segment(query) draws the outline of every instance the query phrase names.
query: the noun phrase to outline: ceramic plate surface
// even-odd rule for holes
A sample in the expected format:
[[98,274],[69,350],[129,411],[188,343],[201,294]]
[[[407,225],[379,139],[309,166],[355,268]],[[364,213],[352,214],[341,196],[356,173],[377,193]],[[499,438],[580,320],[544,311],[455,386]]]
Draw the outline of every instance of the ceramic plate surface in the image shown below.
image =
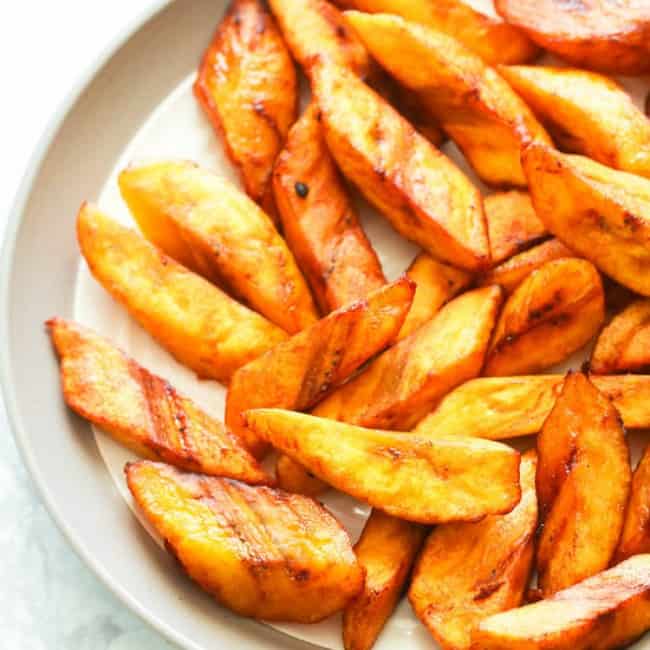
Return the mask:
[[[25,459],[54,517],[82,557],[126,603],[167,636],[186,648],[304,648],[310,645],[341,649],[339,616],[317,625],[273,625],[275,629],[230,615],[181,575],[149,527],[140,525],[123,478],[123,463],[134,458],[101,432],[90,433],[88,425],[67,411],[61,399],[57,364],[42,323],[54,314],[72,317],[106,335],[146,367],[163,376],[217,417],[223,418],[225,389],[215,382],[201,381],[164,351],[95,283],[78,254],[74,232],[75,213],[83,199],[97,201],[104,211],[123,222],[134,224],[117,190],[116,175],[126,164],[162,158],[190,159],[215,170],[239,185],[238,179],[210,125],[193,99],[191,87],[197,63],[226,5],[214,0],[162,2],[153,16],[140,18],[127,39],[115,46],[104,64],[96,68],[80,94],[72,99],[44,142],[20,194],[3,259],[2,294],[6,314],[2,321],[2,375],[10,418]],[[381,258],[387,276],[393,279],[405,270],[418,250],[395,234],[372,208],[359,204],[366,230]],[[435,645],[404,599],[376,644],[377,649],[423,650]],[[369,508],[332,491],[322,498],[356,540]],[[587,356],[585,350],[563,367],[576,366]],[[450,145],[446,151],[467,170],[458,154]],[[637,100],[642,101],[641,88],[630,84]],[[473,0],[474,6],[492,10],[483,0]]]

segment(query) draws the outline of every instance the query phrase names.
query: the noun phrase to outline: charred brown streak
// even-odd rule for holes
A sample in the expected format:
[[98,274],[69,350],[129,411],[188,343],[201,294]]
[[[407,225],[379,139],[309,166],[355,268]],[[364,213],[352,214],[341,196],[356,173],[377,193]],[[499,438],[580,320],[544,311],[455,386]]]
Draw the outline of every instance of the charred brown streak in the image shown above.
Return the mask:
[[474,601],[477,602],[485,600],[496,592],[504,585],[504,581],[496,581],[480,586],[477,593],[473,598]]
[[266,110],[265,102],[261,100],[258,100],[253,103],[253,109],[257,115],[259,115],[267,124],[275,134],[279,141],[283,141],[283,137],[276,121]]
[[180,398],[176,390],[168,382],[163,382],[163,390],[174,425],[179,435],[179,439],[182,445],[183,450],[186,452],[188,456],[192,456],[191,443],[191,439],[189,435],[189,422],[182,398]]
[[137,379],[142,389],[153,428],[153,432],[155,443],[164,446],[175,446],[175,441],[171,433],[171,425],[178,433],[180,446],[189,456],[188,419],[181,400],[176,391],[169,383],[152,374],[144,368],[139,367]]
[[[229,507],[216,507],[215,503],[207,504],[224,519],[231,532],[241,543],[245,550],[245,555],[249,570],[254,574],[266,570],[268,562],[268,555],[264,556],[258,551],[259,545],[246,529],[252,526],[257,526],[265,531],[268,537],[268,531],[246,498],[247,494],[245,489],[241,489],[239,484],[228,480],[222,482],[226,495],[226,499],[230,502]],[[209,501],[210,497],[204,497],[201,501]]]
[[625,212],[623,218],[624,225],[633,232],[637,231],[642,225],[641,219],[637,216],[629,212]]

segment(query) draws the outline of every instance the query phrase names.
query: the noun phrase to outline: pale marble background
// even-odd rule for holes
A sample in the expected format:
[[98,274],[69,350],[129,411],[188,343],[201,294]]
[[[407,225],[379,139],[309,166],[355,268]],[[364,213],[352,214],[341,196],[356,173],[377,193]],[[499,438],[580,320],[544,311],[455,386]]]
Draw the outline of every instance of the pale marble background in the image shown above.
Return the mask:
[[[4,407],[0,398],[0,650],[173,650],[172,646],[118,602],[80,561],[60,534],[43,506],[23,465],[9,430]],[[76,79],[132,17],[146,8],[151,0],[111,0],[110,4],[95,0],[59,0],[51,3],[40,0],[0,3],[0,23],[4,27],[0,47],[0,78],[2,85],[0,118],[0,242],[3,237],[6,220],[14,195],[32,151],[51,115]]]

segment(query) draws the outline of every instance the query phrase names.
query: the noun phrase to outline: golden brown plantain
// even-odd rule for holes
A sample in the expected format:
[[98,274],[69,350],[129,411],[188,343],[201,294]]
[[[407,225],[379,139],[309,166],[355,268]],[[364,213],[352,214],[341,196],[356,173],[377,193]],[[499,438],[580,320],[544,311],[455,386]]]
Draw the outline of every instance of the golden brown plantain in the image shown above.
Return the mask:
[[295,333],[317,320],[316,310],[309,290],[292,254],[270,219],[255,203],[223,178],[190,162],[162,162],[138,167],[129,167],[119,175],[119,184],[122,195],[146,237],[174,259],[220,286],[224,286],[261,314],[290,333]]
[[634,75],[650,71],[650,5],[644,0],[626,0],[622,2],[607,0],[582,0],[568,3],[564,0],[495,0],[495,6],[500,15],[509,23],[521,29],[537,44],[578,67],[589,68],[612,74]]
[[363,428],[299,413],[274,409],[257,409],[246,412],[247,426],[263,439],[304,466],[316,476],[335,488],[393,516],[418,523],[429,524],[453,521],[474,521],[488,514],[508,512],[519,502],[519,453],[507,446],[489,441],[469,438],[427,439],[411,434]]
[[609,567],[620,538],[630,490],[631,476],[629,452],[624,429],[619,413],[607,398],[581,373],[569,373],[553,408],[537,438],[538,463],[536,481],[541,523],[537,552],[538,585],[544,597],[571,586]]
[[348,66],[363,78],[367,75],[373,64],[364,46],[354,32],[347,24],[339,10],[327,0],[269,0],[269,6],[274,15],[294,58],[308,75],[313,62],[320,56],[339,65]]
[[617,83],[607,77],[582,70],[539,66],[500,66],[499,72],[530,107],[551,133],[562,150],[585,155],[605,165],[643,176],[650,176],[650,120],[637,108],[632,99]]
[[414,260],[406,273],[407,277],[416,283],[416,292],[410,309],[399,335],[400,340],[409,336],[433,317],[444,304],[468,287],[473,277],[467,272],[437,261],[426,253],[422,252]]
[[529,146],[523,152],[522,159],[529,182],[530,191],[537,214],[551,232],[579,255],[593,262],[598,268],[621,284],[643,295],[650,295],[650,180],[608,168],[584,157],[562,154],[549,147],[537,143]]
[[574,253],[555,237],[530,249],[512,257],[494,268],[479,276],[478,282],[479,286],[485,286],[497,284],[502,287],[506,295],[510,295],[532,272],[548,262],[559,259],[576,257]]
[[363,587],[363,571],[356,560],[346,532],[335,518],[313,499],[265,487],[252,487],[231,480],[181,472],[163,464],[143,461],[127,465],[125,470],[129,489],[142,512],[163,538],[167,548],[178,560],[188,575],[222,604],[240,615],[266,620],[314,623],[342,609]]
[[[499,440],[536,434],[540,431],[555,402],[563,383],[563,375],[534,375],[528,376],[475,379],[467,382],[454,390],[441,400],[434,410],[418,424],[414,431],[421,436],[474,436],[488,439]],[[613,376],[593,376],[589,378],[611,401],[620,414],[626,428],[650,428],[650,376],[629,375]]]
[[521,167],[520,152],[522,147],[533,141],[539,141],[551,145],[551,140],[528,107],[493,68],[486,65],[481,59],[452,37],[393,15],[383,14],[374,15],[346,11],[345,16],[358,33],[373,57],[400,83],[417,93],[435,120],[458,146],[481,179],[488,184],[499,186],[507,185],[526,186],[526,179]]
[[640,299],[631,304],[620,313],[616,315],[600,334],[590,361],[590,370],[597,374],[612,374],[620,372],[638,372],[650,367],[650,299]]
[[537,525],[537,500],[535,490],[536,454],[531,450],[522,457],[520,471],[521,477],[522,499],[509,514],[488,516],[480,522],[449,524],[437,527],[429,536],[416,564],[409,592],[409,599],[416,614],[428,629],[443,650],[466,650],[471,647],[471,632],[481,620],[492,615],[521,605],[533,564],[535,530]]
[[94,205],[83,204],[77,222],[77,233],[80,249],[92,273],[117,302],[122,304],[139,323],[146,330],[179,361],[196,372],[201,377],[227,382],[234,371],[286,339],[288,334],[261,316],[241,305],[210,283],[168,257],[132,230],[121,225],[101,213]]
[[354,550],[360,564],[366,571],[365,589],[348,604],[343,613],[343,641],[345,650],[370,650],[398,603],[411,570],[412,565],[424,539],[425,529],[421,526],[392,517],[378,510],[372,510]]
[[336,0],[337,4],[343,8],[372,13],[396,14],[407,20],[444,32],[457,39],[489,64],[506,63],[522,63],[532,59],[540,52],[533,42],[528,39],[522,31],[503,21],[475,10],[463,0]]
[[427,414],[438,400],[455,387],[479,374],[501,302],[501,293],[499,287],[488,287],[463,294],[447,304],[427,323],[374,360],[364,371],[324,400],[313,410],[312,414],[362,426],[389,429],[408,430]]
[[271,175],[274,162],[282,147],[287,134],[297,115],[298,91],[296,71],[284,41],[272,17],[262,0],[232,0],[228,12],[219,26],[213,40],[204,56],[194,87],[195,95],[216,130],[222,137],[229,157],[239,170],[247,193],[271,215],[275,216],[271,186]]
[[539,602],[492,616],[481,622],[472,635],[472,650],[606,650],[623,647],[643,634],[650,626],[650,555],[640,555]]
[[489,265],[489,244],[480,193],[457,167],[422,136],[383,99],[347,69],[330,64],[319,64],[313,68],[312,87],[322,114],[322,121],[327,145],[341,170],[382,213],[399,233],[422,246],[426,250],[443,261],[468,270],[475,270]]
[[603,288],[599,273],[591,263],[585,260],[568,258],[549,262],[531,273],[514,291],[504,305],[487,354],[483,373],[487,376],[505,376],[531,374],[541,371],[565,360],[574,352],[582,347],[595,336],[603,324],[605,315],[605,304]]
[[484,207],[487,221],[490,244],[492,263],[496,265],[532,246],[548,235],[545,227],[535,213],[529,194],[519,191],[493,193],[484,199]]
[[242,413],[250,408],[271,407],[301,411],[309,409],[345,380],[364,363],[395,340],[409,309],[415,289],[413,283],[405,277],[375,291],[368,298],[343,307],[240,369],[233,375],[227,394],[225,419],[227,424],[257,457],[263,456],[269,449],[245,425]]
[[615,564],[630,557],[650,551],[650,445],[645,450],[633,474],[630,496],[627,506],[623,528],[614,560]]
[[238,437],[163,379],[151,373],[110,343],[107,339],[76,323],[59,318],[54,318],[46,322],[60,359],[62,388],[65,400],[69,407],[78,414],[104,430],[120,443],[144,457],[154,460],[161,460],[186,470],[236,479],[251,484],[271,484],[272,480],[247,451]]
[[275,199],[282,223],[285,236],[308,281],[323,313],[328,313],[366,295],[372,290],[382,286],[386,281],[378,258],[365,234],[346,188],[325,144],[317,106],[313,103],[290,131],[285,148],[276,161],[273,179]]

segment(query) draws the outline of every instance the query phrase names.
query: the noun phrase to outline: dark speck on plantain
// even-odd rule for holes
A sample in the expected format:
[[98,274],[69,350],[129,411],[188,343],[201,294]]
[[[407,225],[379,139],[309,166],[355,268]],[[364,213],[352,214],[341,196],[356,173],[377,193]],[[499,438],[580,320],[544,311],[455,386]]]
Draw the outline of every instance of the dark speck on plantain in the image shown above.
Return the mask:
[[302,198],[306,198],[308,196],[309,192],[309,186],[306,184],[302,182],[296,182],[295,185],[295,191],[298,196]]

